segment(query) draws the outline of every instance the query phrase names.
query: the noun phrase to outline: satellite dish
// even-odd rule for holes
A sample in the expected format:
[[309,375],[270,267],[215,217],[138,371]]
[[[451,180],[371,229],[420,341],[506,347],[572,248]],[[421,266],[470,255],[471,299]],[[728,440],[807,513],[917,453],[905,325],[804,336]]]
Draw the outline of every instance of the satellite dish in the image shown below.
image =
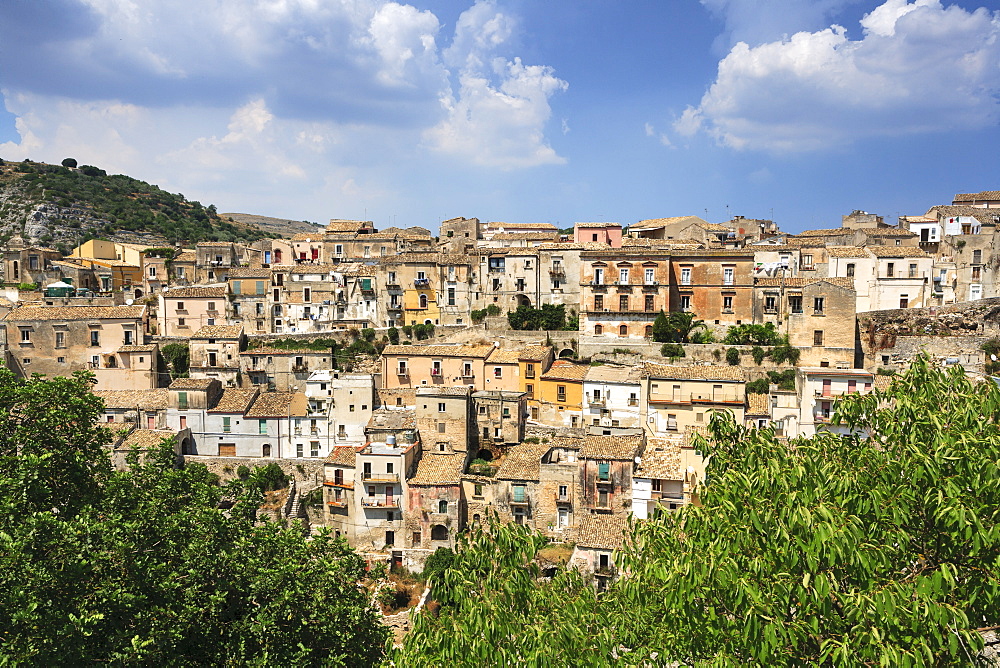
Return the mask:
[[133,300],[132,299],[128,299],[125,301],[126,305],[131,305],[133,304]]

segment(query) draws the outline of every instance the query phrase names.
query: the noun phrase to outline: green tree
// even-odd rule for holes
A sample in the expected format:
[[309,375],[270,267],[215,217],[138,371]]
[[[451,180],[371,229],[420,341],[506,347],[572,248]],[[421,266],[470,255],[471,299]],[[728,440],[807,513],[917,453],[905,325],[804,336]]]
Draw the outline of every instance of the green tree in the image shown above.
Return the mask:
[[[168,443],[141,462],[135,455],[126,471],[113,471],[104,448],[113,434],[99,423],[103,403],[90,392],[93,377],[83,374],[70,378],[19,380],[6,368],[0,371],[0,475],[0,663],[7,665],[378,665],[388,636],[369,607],[366,593],[357,585],[364,575],[364,562],[341,541],[326,533],[307,540],[298,527],[285,528],[273,522],[256,523],[255,512],[263,497],[256,488],[238,481],[224,490],[202,464],[176,469],[174,451]],[[219,509],[225,498],[232,507],[227,512]]]
[[541,582],[532,570],[539,537],[504,526],[471,535],[443,577],[441,616],[421,615],[400,656],[416,665],[444,664],[466,656],[490,664],[488,651],[505,652],[493,664],[521,665],[902,666],[971,666],[984,641],[976,629],[1000,626],[1000,588],[995,583],[1000,560],[1000,389],[992,382],[972,382],[961,369],[941,370],[920,359],[907,373],[895,377],[888,391],[851,395],[838,401],[830,429],[789,444],[776,439],[771,430],[744,427],[723,411],[712,415],[709,440],[697,444],[708,452],[707,482],[698,489],[699,503],[635,524],[615,562],[624,575],[598,598],[582,589],[567,571]]
[[671,336],[671,331],[667,315],[661,310],[654,320],[652,327],[652,338],[654,342],[663,342],[672,343]]
[[73,158],[64,158],[61,163],[62,166],[68,168],[76,168],[78,164],[77,160]]
[[187,377],[189,370],[189,348],[187,344],[183,343],[168,343],[159,350],[169,371],[171,379]]

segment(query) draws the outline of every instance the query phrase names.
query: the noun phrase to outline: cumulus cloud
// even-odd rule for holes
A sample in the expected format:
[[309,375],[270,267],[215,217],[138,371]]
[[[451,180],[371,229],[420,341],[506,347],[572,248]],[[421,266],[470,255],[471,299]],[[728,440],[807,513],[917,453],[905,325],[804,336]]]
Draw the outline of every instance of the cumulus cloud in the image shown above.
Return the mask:
[[721,144],[735,148],[787,152],[815,150],[870,137],[891,136],[985,127],[996,123],[1000,115],[997,94],[1000,90],[1000,15],[981,8],[970,12],[955,5],[945,7],[937,0],[888,0],[861,20],[862,39],[851,40],[842,26],[794,34],[790,38],[754,46],[739,42],[720,63],[716,79],[697,107],[690,107],[675,121],[675,130],[684,135],[706,130]]
[[828,19],[850,5],[858,3],[862,0],[769,0],[765,3],[758,0],[701,0],[702,5],[723,22],[726,28],[715,44],[724,53],[739,41],[754,45],[783,39],[792,34],[803,31],[811,31],[829,26]]
[[[98,108],[118,105],[140,109],[139,122],[151,123],[165,111],[202,117],[190,130],[177,127],[172,146],[157,154],[164,164],[185,154],[224,164],[235,146],[253,146],[255,141],[281,128],[297,150],[322,152],[338,146],[330,137],[347,132],[375,140],[368,152],[382,150],[385,135],[407,144],[395,152],[432,148],[468,161],[509,168],[559,161],[545,141],[549,96],[565,87],[545,65],[523,65],[508,49],[517,22],[488,0],[474,3],[460,18],[453,34],[444,36],[437,15],[404,3],[381,0],[143,0],[36,0],[0,4],[0,41],[7,56],[0,56],[8,107],[19,117],[20,147],[56,145],[46,110],[29,107],[34,100],[92,110],[80,118],[66,118],[64,132],[74,125],[81,137],[94,128],[94,114]],[[166,125],[145,126],[144,130],[167,139]],[[133,147],[147,143],[140,132]],[[257,143],[262,159],[270,157]]]
[[457,90],[441,97],[448,114],[442,122],[424,133],[425,144],[440,152],[463,158],[483,166],[511,169],[566,162],[545,140],[544,131],[551,115],[550,97],[567,89],[568,83],[556,77],[551,67],[536,65],[524,65],[519,57],[510,60],[492,55],[510,38],[512,22],[490,2],[478,2],[460,16],[453,45],[445,54],[446,60],[459,68]]

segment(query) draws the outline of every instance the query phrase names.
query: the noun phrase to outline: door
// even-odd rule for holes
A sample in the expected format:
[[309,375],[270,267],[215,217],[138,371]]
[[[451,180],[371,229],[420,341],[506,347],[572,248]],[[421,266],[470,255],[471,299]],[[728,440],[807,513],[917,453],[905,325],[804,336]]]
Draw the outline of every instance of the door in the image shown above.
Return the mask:
[[832,381],[829,379],[824,379],[822,389],[822,396],[826,397],[831,396],[831,389]]
[[386,506],[394,506],[394,490],[393,486],[387,486],[385,490]]
[[219,456],[227,456],[236,457],[236,448],[235,444],[227,444],[219,443]]

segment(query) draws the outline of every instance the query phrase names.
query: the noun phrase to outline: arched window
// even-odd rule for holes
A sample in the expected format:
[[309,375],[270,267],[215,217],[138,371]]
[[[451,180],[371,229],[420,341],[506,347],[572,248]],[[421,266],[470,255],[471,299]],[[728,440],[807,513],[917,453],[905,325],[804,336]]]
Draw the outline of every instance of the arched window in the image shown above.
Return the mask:
[[645,337],[647,338],[651,338],[652,336],[653,329],[652,325],[646,325],[645,328]]
[[627,336],[628,334],[628,327],[625,325],[621,325],[619,328],[619,335],[623,337]]
[[426,309],[428,303],[427,296],[423,294],[422,293],[419,297],[419,307],[422,309]]
[[270,444],[263,444],[262,447],[262,457],[270,457],[271,455],[271,448]]
[[448,513],[448,502],[445,500],[440,500],[438,503],[438,513]]
[[448,528],[442,525],[434,525],[431,530],[431,540],[448,540]]
[[603,326],[599,324],[596,324],[594,328],[595,335],[602,335],[603,333]]

